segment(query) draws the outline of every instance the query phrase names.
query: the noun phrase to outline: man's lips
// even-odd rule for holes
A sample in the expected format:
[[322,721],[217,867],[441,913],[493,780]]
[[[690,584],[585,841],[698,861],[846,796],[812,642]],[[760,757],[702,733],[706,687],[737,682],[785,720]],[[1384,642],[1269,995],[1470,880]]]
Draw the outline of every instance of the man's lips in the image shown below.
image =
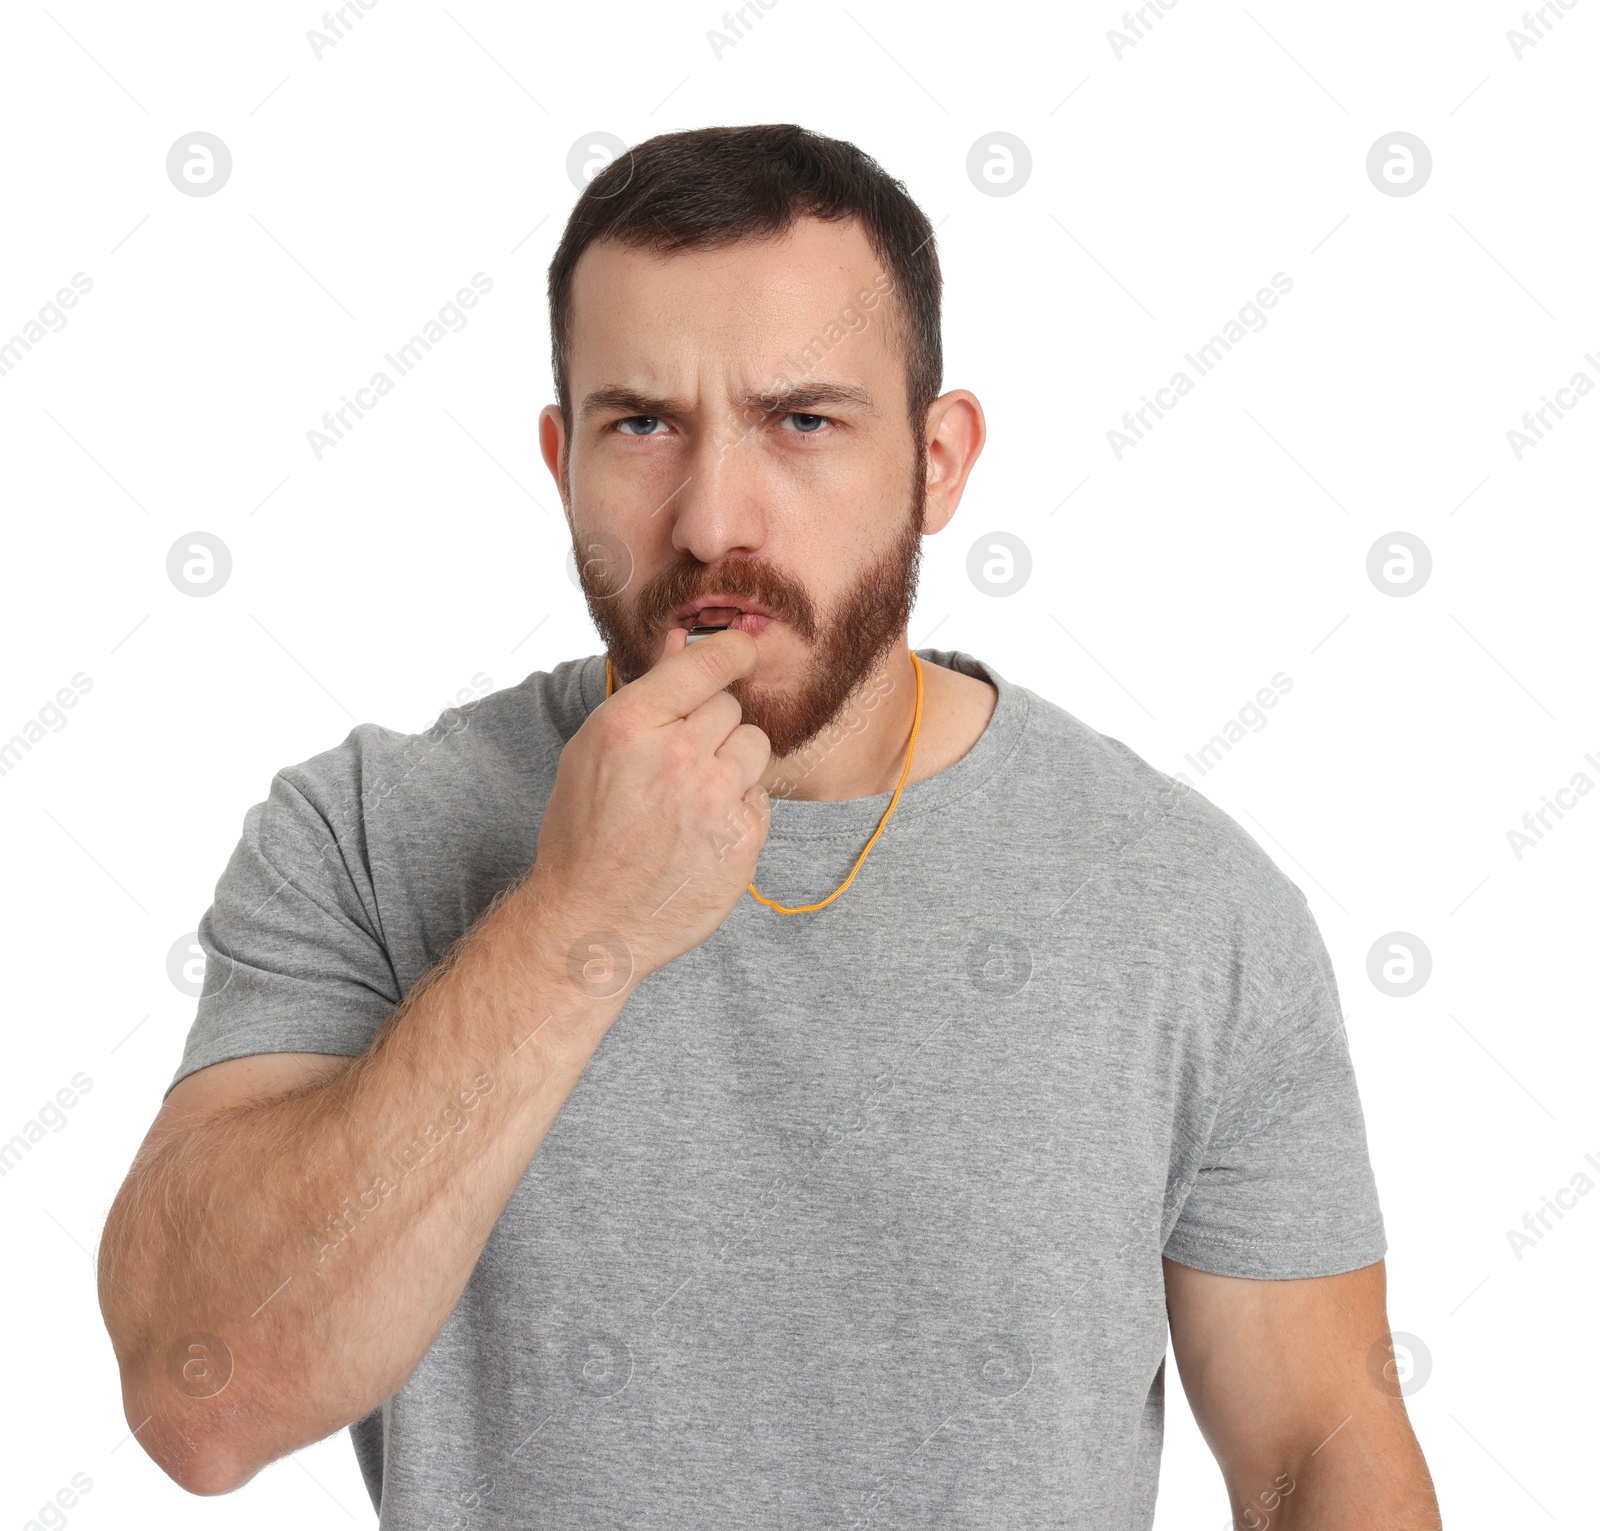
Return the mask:
[[775,620],[760,603],[731,598],[713,596],[680,608],[672,619],[674,625],[691,629],[697,626],[737,628],[755,637]]

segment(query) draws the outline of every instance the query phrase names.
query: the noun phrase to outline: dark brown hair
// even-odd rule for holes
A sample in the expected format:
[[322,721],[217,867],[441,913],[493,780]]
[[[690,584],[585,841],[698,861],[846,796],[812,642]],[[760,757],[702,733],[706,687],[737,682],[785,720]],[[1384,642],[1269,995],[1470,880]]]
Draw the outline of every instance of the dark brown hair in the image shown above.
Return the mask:
[[590,182],[573,209],[549,269],[548,284],[553,367],[559,406],[570,433],[571,401],[567,368],[573,275],[583,251],[603,238],[659,253],[708,248],[783,234],[802,216],[834,221],[856,219],[893,283],[896,338],[906,360],[909,419],[919,442],[928,407],[939,394],[942,376],[941,277],[931,224],[903,187],[855,145],[788,124],[706,128],[660,135],[623,152]]

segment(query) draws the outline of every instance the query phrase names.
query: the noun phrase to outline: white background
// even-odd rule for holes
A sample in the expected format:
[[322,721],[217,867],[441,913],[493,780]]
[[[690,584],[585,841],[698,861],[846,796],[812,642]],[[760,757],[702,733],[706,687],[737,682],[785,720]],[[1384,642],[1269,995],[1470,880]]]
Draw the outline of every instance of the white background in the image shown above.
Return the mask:
[[[1255,836],[1308,895],[1337,966],[1388,1232],[1391,1324],[1427,1347],[1432,1372],[1408,1402],[1451,1528],[1592,1522],[1593,1277],[1600,1195],[1586,1196],[1518,1260],[1506,1232],[1600,1155],[1591,959],[1600,794],[1586,796],[1519,859],[1506,833],[1600,755],[1593,677],[1596,398],[1586,397],[1518,461],[1505,433],[1600,351],[1594,272],[1595,72],[1600,6],[1581,2],[1519,59],[1506,35],[1522,14],[1510,3],[1218,7],[1182,0],[1119,58],[1107,36],[1121,8],[777,3],[718,58],[707,37],[718,3],[555,8],[381,1],[317,60],[312,7],[58,3],[5,16],[0,345],[81,270],[94,289],[0,380],[5,542],[0,740],[23,727],[79,671],[93,687],[0,781],[9,1015],[0,1138],[20,1130],[78,1072],[93,1085],[0,1184],[5,1233],[4,1521],[20,1526],[78,1471],[93,1479],[71,1526],[365,1525],[372,1513],[344,1432],[270,1468],[228,1502],[186,1497],[129,1440],[90,1260],[112,1197],[173,1073],[195,1004],[166,973],[274,770],[330,747],[361,719],[420,730],[481,671],[497,689],[599,645],[563,565],[569,544],[533,429],[550,384],[544,271],[572,201],[568,149],[599,130],[627,141],[707,124],[792,120],[857,142],[903,181],[936,225],[946,282],[946,383],[978,393],[992,432],[955,524],[928,545],[912,642],[965,649],[1200,788]],[[319,463],[305,433],[479,270],[494,288],[449,339]],[[1105,434],[1280,270],[1293,292],[1119,462]],[[1225,1495],[1172,1377],[1159,1527],[1224,1526]],[[180,196],[164,173],[169,146],[199,129],[229,145],[233,175],[214,197]],[[1365,173],[1369,147],[1398,129],[1428,144],[1434,171],[1415,196],[1381,195]],[[167,579],[168,548],[194,530],[220,537],[234,560],[226,587],[196,600]],[[995,530],[1023,539],[1034,565],[1026,587],[998,600],[967,579],[968,548]],[[969,148],[999,130],[1030,147],[1032,175],[1012,196],[982,196],[965,173]],[[1368,549],[1398,530],[1428,546],[1433,574],[1414,595],[1385,594],[1367,576]],[[1294,683],[1274,711],[1203,778],[1184,762],[1280,671]],[[1372,944],[1399,930],[1432,952],[1428,984],[1396,999],[1367,977]]]

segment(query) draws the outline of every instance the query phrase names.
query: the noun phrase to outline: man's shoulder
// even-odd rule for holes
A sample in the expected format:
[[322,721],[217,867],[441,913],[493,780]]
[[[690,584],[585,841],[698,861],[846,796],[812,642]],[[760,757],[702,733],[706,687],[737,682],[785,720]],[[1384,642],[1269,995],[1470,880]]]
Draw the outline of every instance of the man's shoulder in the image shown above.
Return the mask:
[[1196,925],[1231,931],[1233,938],[1302,947],[1313,925],[1305,893],[1245,826],[1179,775],[1163,772],[1123,741],[1098,730],[1056,703],[1028,690],[1029,720],[1017,779],[1036,782],[1031,794],[1039,819],[1106,875],[1123,863],[1125,875],[1188,913]]
[[599,655],[560,662],[548,671],[535,671],[516,684],[480,695],[459,696],[427,728],[410,733],[370,721],[357,724],[337,745],[276,772],[273,794],[297,796],[323,817],[336,832],[385,808],[391,816],[426,815],[446,804],[458,818],[475,800],[517,799],[550,783],[562,748],[581,724],[605,688]]

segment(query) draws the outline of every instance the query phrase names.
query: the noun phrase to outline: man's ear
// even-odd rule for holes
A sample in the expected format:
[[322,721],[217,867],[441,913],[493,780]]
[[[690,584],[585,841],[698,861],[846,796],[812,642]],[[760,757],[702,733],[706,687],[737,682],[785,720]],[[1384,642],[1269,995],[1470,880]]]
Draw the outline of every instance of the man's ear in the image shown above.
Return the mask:
[[967,390],[953,390],[938,397],[929,408],[926,425],[927,473],[923,530],[928,536],[941,530],[952,519],[961,500],[968,476],[986,440],[986,426],[982,407],[974,394]]
[[572,515],[566,492],[568,443],[565,425],[558,405],[551,404],[542,409],[539,419],[539,441],[541,454],[555,482],[570,529],[572,523]]

